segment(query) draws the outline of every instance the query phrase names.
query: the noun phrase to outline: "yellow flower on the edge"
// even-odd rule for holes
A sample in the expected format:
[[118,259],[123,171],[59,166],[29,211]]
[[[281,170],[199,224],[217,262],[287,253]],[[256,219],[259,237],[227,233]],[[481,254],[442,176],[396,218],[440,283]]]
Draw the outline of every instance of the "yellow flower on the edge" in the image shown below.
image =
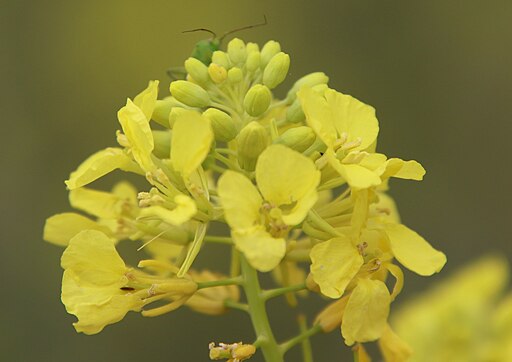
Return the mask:
[[130,282],[127,276],[130,270],[117,253],[114,246],[114,241],[102,233],[94,230],[87,230],[81,232],[71,239],[67,248],[62,255],[61,264],[64,271],[62,283],[62,300],[68,312],[77,316],[78,320],[74,325],[76,330],[88,334],[98,333],[107,325],[120,321],[129,310],[138,311],[143,307],[144,303],[140,297],[130,291],[122,290]]
[[218,193],[224,209],[226,219],[232,230],[232,235],[238,249],[243,252],[253,267],[261,271],[269,271],[279,264],[285,253],[285,242],[284,237],[288,231],[288,227],[301,223],[317,200],[317,193],[316,188],[320,181],[320,174],[311,160],[299,153],[281,145],[274,145],[269,147],[259,156],[256,166],[256,178],[257,188],[245,175],[232,171],[227,171],[220,177],[218,185]]
[[373,152],[379,130],[378,120],[375,115],[375,109],[348,95],[343,94],[332,89],[327,89],[322,93],[304,86],[297,94],[305,114],[307,123],[327,147],[324,157],[327,161],[346,181],[353,188],[362,189],[379,185],[390,177],[394,177],[417,180],[421,180],[425,172],[422,166],[417,161],[404,161],[398,158],[387,159],[385,155]]

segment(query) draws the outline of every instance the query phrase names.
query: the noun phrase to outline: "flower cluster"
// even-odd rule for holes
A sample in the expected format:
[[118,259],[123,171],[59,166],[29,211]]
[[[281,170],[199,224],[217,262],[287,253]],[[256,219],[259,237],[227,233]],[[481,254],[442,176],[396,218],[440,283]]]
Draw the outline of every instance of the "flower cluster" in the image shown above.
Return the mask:
[[[214,50],[210,63],[192,57],[185,61],[186,79],[170,83],[170,96],[158,100],[158,81],[151,81],[146,89],[119,110],[118,117],[121,129],[117,134],[118,147],[110,147],[92,154],[66,180],[71,205],[90,216],[74,213],[57,214],[46,221],[44,240],[66,247],[62,259],[64,270],[62,300],[68,311],[78,317],[76,330],[95,334],[108,324],[119,321],[129,311],[143,311],[143,315],[158,315],[185,304],[202,313],[219,314],[239,302],[239,285],[244,288],[251,304],[249,285],[240,274],[240,262],[260,272],[271,272],[292,305],[298,304],[294,292],[305,293],[305,288],[335,300],[316,318],[315,327],[326,332],[340,326],[346,345],[382,339],[391,343],[397,339],[387,324],[390,305],[403,287],[402,266],[424,277],[440,271],[446,261],[445,255],[435,249],[418,234],[401,223],[393,201],[386,193],[391,178],[422,180],[425,171],[418,162],[388,157],[376,151],[379,124],[373,108],[352,97],[329,88],[327,75],[320,72],[308,74],[295,82],[284,99],[276,99],[272,91],[284,81],[290,67],[290,58],[274,40],[261,47],[235,38],[227,46],[227,51]],[[204,242],[223,242],[234,249],[230,278],[211,272],[198,272],[191,268]],[[145,177],[149,188],[138,191],[127,182],[117,183],[109,193],[88,188],[91,183],[116,169]],[[115,243],[126,239],[140,242],[151,258],[138,264],[148,272],[127,267],[115,250]],[[215,235],[214,223],[227,223],[231,235]],[[150,310],[145,307],[157,299],[168,303]],[[391,291],[385,283],[389,272],[396,280]]]

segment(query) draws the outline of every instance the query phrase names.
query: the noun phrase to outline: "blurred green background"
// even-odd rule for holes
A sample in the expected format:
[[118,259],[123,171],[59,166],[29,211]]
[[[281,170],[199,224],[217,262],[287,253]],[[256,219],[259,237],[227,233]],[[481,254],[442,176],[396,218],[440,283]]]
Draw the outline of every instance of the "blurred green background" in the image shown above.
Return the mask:
[[[433,245],[447,253],[449,261],[441,275],[427,279],[406,273],[406,287],[397,304],[477,256],[492,251],[512,257],[512,245],[510,236],[512,195],[510,191],[512,171],[510,140],[512,132],[512,1],[383,1],[239,1],[22,1],[0,1],[0,94],[2,135],[0,145],[1,174],[1,236],[0,361],[206,361],[208,341],[251,341],[253,337],[248,318],[235,312],[219,318],[196,315],[185,308],[151,320],[132,313],[97,336],[78,335],[71,326],[74,317],[67,314],[60,302],[60,249],[41,241],[44,218],[69,209],[63,180],[86,156],[99,149],[115,143],[116,113],[126,100],[142,90],[150,79],[162,79],[161,95],[168,94],[165,68],[182,63],[202,34],[181,34],[182,30],[205,26],[220,33],[238,27],[259,22],[266,13],[269,25],[236,34],[247,41],[279,40],[292,59],[290,74],[281,91],[303,74],[321,70],[330,75],[332,87],[354,96],[376,107],[381,126],[379,149],[388,155],[420,160],[428,172],[422,183],[395,181],[391,191],[397,200],[404,223],[424,235]],[[338,332],[316,337],[312,340],[319,361],[351,360]],[[271,306],[278,337],[283,339],[295,332],[295,322],[279,301]],[[289,361],[299,360],[297,355],[290,355]]]

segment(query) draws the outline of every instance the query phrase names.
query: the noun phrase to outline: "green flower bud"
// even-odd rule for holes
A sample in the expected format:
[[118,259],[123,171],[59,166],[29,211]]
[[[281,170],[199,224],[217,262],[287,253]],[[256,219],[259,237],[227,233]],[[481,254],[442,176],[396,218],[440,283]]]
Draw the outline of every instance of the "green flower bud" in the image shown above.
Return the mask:
[[264,70],[263,77],[263,83],[271,89],[275,88],[278,85],[285,79],[289,69],[290,63],[290,59],[289,55],[281,52],[273,56],[267,65]]
[[256,43],[250,42],[246,44],[247,55],[248,54],[250,54],[252,52],[259,51],[259,45]]
[[196,82],[200,84],[204,84],[208,83],[210,79],[207,66],[199,60],[195,58],[190,57],[185,61],[184,65],[187,72]]
[[173,107],[179,107],[184,105],[179,102],[173,97],[167,97],[162,100],[157,100],[153,111],[152,118],[154,121],[167,128],[170,128],[169,121],[169,115]]
[[208,93],[202,88],[198,85],[191,82],[182,80],[171,82],[170,87],[170,91],[173,96],[179,101],[189,106],[194,107],[205,107],[210,104],[210,99]]
[[300,123],[305,121],[305,115],[303,111],[300,103],[298,99],[294,99],[296,100],[288,107],[286,114],[286,121],[292,123]]
[[211,63],[208,68],[208,72],[210,77],[214,83],[219,84],[223,82],[227,79],[227,72],[225,68],[215,63]]
[[214,51],[212,55],[212,63],[218,64],[226,69],[230,69],[231,65],[228,55],[225,52],[221,51]]
[[162,159],[166,159],[170,157],[171,132],[167,130],[152,130],[153,137],[154,141],[154,145],[153,154]]
[[232,67],[228,72],[228,79],[229,83],[233,84],[238,83],[243,80],[243,73],[241,69],[237,67]]
[[234,121],[231,116],[224,112],[214,108],[209,108],[202,114],[210,120],[212,128],[214,132],[215,138],[218,141],[224,142],[228,142],[235,138],[237,134],[237,129]]
[[270,40],[263,47],[261,51],[261,64],[263,68],[267,65],[274,55],[278,54],[281,50],[280,44],[278,42]]
[[275,139],[273,143],[277,144],[281,144],[286,146],[301,153],[310,147],[314,142],[316,138],[315,132],[311,128],[304,126],[292,128],[284,132],[282,135]]
[[238,152],[238,162],[241,168],[247,171],[254,171],[258,157],[269,144],[270,142],[270,138],[265,128],[256,121],[252,121],[243,128],[237,138]]
[[249,72],[253,72],[259,68],[261,63],[261,55],[259,51],[254,51],[250,53],[249,52],[246,63],[246,68]]
[[245,109],[248,114],[254,117],[257,117],[263,114],[267,110],[271,103],[272,95],[269,89],[265,85],[257,84],[250,88],[245,97],[243,103]]
[[315,72],[304,76],[295,82],[295,83],[288,93],[286,99],[287,103],[292,103],[296,98],[296,93],[304,86],[313,87],[317,85],[323,84],[327,84],[329,79],[323,72]]
[[227,50],[230,59],[232,63],[233,64],[237,65],[241,65],[245,63],[247,57],[247,53],[245,43],[241,40],[237,38],[234,38],[228,43]]

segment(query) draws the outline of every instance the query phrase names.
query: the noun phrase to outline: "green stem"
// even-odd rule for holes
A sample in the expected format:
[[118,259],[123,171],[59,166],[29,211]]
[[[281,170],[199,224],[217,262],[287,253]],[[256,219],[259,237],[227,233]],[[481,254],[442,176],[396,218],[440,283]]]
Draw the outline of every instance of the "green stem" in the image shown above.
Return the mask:
[[[303,357],[303,361],[306,362],[313,362],[313,355],[311,343],[309,337],[303,339],[301,344]],[[306,332],[307,328],[306,317],[302,314],[301,313],[298,317],[298,322],[301,334]]]
[[305,289],[306,289],[306,287],[305,283],[301,283],[301,284],[289,286],[263,291],[261,294],[262,299],[266,301],[267,300],[287,293],[292,292],[299,291]]
[[212,281],[200,282],[197,283],[198,289],[201,289],[213,287],[231,285],[240,285],[244,282],[241,276],[240,276],[232,278],[217,280]]
[[244,288],[250,311],[250,316],[258,341],[262,341],[259,344],[266,362],[284,362],[283,357],[275,338],[271,329],[266,310],[265,304],[259,282],[257,271],[251,266],[249,264],[245,258],[241,254],[241,271],[245,281]]
[[225,300],[224,303],[225,306],[229,308],[240,310],[249,313],[249,306],[246,304],[237,302],[230,300]]
[[285,342],[279,345],[279,349],[280,349],[282,354],[286,353],[287,351],[297,344],[321,331],[322,329],[320,325],[316,325],[296,336]]

